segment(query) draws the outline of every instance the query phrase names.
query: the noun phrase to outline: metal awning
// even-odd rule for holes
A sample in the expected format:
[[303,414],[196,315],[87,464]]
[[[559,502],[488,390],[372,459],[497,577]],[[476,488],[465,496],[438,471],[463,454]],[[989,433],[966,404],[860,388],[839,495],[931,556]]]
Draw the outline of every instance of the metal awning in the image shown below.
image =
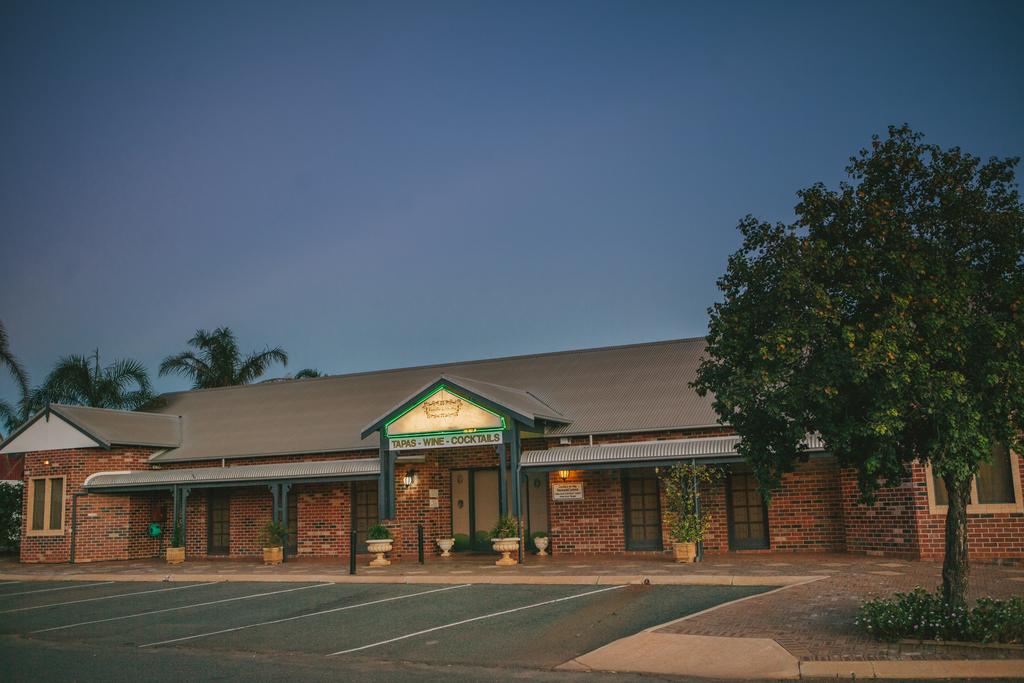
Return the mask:
[[379,462],[376,458],[324,461],[310,461],[225,467],[210,467],[117,472],[99,472],[88,477],[83,485],[86,490],[101,492],[152,490],[170,489],[176,486],[193,487],[208,487],[281,483],[311,483],[331,481],[364,480],[373,480],[379,475]]
[[[603,469],[633,467],[649,467],[669,465],[682,460],[699,460],[705,463],[726,463],[743,461],[736,451],[740,436],[726,436],[613,444],[558,447],[546,450],[527,450],[522,453],[521,463],[523,468],[555,470],[562,468],[587,469]],[[818,452],[825,450],[820,437],[811,435],[804,441],[809,451]]]

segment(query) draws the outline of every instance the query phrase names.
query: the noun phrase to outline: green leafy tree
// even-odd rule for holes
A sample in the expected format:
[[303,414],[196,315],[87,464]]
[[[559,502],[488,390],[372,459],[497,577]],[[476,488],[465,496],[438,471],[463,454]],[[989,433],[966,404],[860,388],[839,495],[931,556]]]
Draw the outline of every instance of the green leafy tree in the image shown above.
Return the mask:
[[146,368],[138,361],[127,359],[116,360],[105,367],[101,366],[99,353],[97,349],[91,356],[73,355],[61,358],[48,375],[41,386],[33,392],[33,403],[40,405],[51,403],[75,404],[103,408],[134,410],[149,402],[154,396]]
[[22,365],[10,349],[8,333],[0,320],[0,367],[5,368],[15,382],[19,395],[17,406],[6,401],[0,400],[0,420],[2,420],[7,431],[12,432],[29,417],[28,412],[31,408],[31,395],[27,373]]
[[310,368],[305,368],[296,372],[293,377],[295,379],[316,378],[325,376],[322,372],[316,369]]
[[160,367],[159,375],[178,374],[191,379],[194,388],[208,388],[249,384],[263,375],[272,364],[277,363],[287,366],[287,353],[280,347],[270,348],[244,356],[240,352],[236,337],[228,327],[222,327],[211,331],[201,329],[187,342],[193,349],[165,358]]
[[876,489],[904,481],[911,461],[929,461],[949,493],[942,595],[951,608],[965,606],[969,573],[966,513],[972,478],[995,444],[1019,445],[1024,416],[1024,212],[1015,182],[1016,159],[981,160],[961,151],[923,143],[923,136],[905,127],[895,127],[851,159],[846,180],[835,191],[819,183],[800,192],[795,222],[787,225],[762,222],[748,216],[738,225],[745,241],[718,283],[725,300],[712,306],[707,351],[694,385],[701,394],[712,392],[719,419],[732,425],[743,439],[738,450],[754,466],[765,493],[779,484],[782,475],[808,456],[801,442],[808,433],[818,432],[841,466],[857,468],[862,496],[869,503]]

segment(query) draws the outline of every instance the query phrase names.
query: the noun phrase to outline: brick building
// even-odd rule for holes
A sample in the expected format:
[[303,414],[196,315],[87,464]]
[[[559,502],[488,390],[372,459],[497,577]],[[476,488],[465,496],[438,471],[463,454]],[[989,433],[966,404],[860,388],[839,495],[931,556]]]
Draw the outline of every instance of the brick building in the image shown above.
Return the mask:
[[[718,423],[710,403],[689,388],[704,346],[702,338],[469,362],[166,394],[144,413],[51,405],[0,445],[0,453],[23,457],[26,492],[20,559],[25,562],[80,562],[157,557],[177,519],[190,557],[254,557],[260,554],[259,530],[273,518],[288,526],[288,556],[346,558],[352,530],[363,545],[367,527],[379,521],[392,529],[396,559],[416,554],[418,526],[423,526],[428,552],[435,552],[434,539],[455,537],[458,551],[489,550],[488,532],[502,514],[517,516],[525,533],[548,532],[554,553],[663,553],[669,548],[658,469],[684,460],[723,467],[723,481],[701,492],[701,503],[714,519],[704,552],[844,551],[912,558],[939,558],[943,550],[944,493],[925,464],[914,464],[909,480],[880,494],[874,507],[859,504],[854,473],[839,468],[818,438],[807,438],[807,460],[787,476],[767,505],[735,450],[738,439]],[[1024,508],[1019,457],[1003,449],[978,474],[969,511],[970,551],[979,559],[1024,558]],[[162,527],[162,537],[149,534],[153,522]]]

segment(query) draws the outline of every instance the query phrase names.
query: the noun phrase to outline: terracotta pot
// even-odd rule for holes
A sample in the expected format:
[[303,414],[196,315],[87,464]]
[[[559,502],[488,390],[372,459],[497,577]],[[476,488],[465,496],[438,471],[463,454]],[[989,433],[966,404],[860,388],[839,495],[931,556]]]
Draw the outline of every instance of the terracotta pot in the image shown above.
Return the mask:
[[437,539],[436,542],[438,546],[442,552],[441,557],[446,558],[451,557],[450,552],[455,542],[455,538],[446,538],[444,539]]
[[547,556],[546,550],[549,544],[549,538],[545,536],[538,536],[533,539],[534,544],[538,551],[536,556]]
[[496,561],[496,565],[501,566],[513,566],[519,563],[516,559],[511,559],[510,554],[518,551],[519,545],[519,538],[514,537],[510,538],[496,538],[492,539],[492,546],[495,551],[502,553],[502,557]]
[[283,561],[283,547],[277,546],[279,547],[264,547],[263,551],[264,565],[280,565]]
[[182,564],[185,560],[185,547],[168,547],[166,550],[166,562],[173,565]]
[[379,539],[377,540],[367,540],[367,547],[369,552],[376,554],[376,558],[369,563],[369,566],[376,567],[388,566],[392,563],[383,556],[392,550],[393,543],[393,539]]
[[697,551],[697,543],[674,543],[674,552],[676,563],[690,563],[695,562]]

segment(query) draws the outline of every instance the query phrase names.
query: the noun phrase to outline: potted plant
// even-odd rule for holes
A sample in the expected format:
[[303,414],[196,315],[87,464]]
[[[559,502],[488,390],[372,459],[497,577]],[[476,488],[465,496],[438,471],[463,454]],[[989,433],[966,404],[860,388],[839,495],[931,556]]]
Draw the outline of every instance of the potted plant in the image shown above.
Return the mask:
[[392,550],[393,542],[390,532],[384,525],[378,523],[369,527],[367,534],[367,547],[369,552],[376,554],[376,558],[370,562],[370,566],[376,567],[387,566],[392,563],[383,556]]
[[707,486],[718,480],[722,473],[720,469],[694,463],[679,463],[661,473],[666,507],[666,517],[669,527],[669,535],[673,543],[676,562],[684,563],[695,562],[697,554],[697,544],[702,541],[711,523],[711,513],[706,510],[698,512],[699,491],[701,486]]
[[547,556],[548,554],[546,551],[549,545],[549,540],[548,533],[543,531],[538,531],[531,534],[534,544],[537,549],[537,556]]
[[435,540],[442,553],[440,557],[447,558],[451,557],[450,552],[456,542],[454,537],[450,538],[445,538]]
[[173,530],[170,544],[165,551],[166,563],[173,565],[182,564],[185,560],[185,549],[180,526],[176,525]]
[[495,551],[502,553],[502,557],[495,562],[497,566],[509,566],[516,565],[519,561],[510,557],[511,552],[518,552],[520,540],[518,533],[518,523],[514,517],[508,516],[499,519],[492,533],[492,545]]
[[261,533],[261,542],[263,546],[263,556],[265,565],[278,565],[282,563],[283,559],[283,549],[284,543],[287,533],[287,528],[281,523],[274,521],[270,521],[264,527]]

